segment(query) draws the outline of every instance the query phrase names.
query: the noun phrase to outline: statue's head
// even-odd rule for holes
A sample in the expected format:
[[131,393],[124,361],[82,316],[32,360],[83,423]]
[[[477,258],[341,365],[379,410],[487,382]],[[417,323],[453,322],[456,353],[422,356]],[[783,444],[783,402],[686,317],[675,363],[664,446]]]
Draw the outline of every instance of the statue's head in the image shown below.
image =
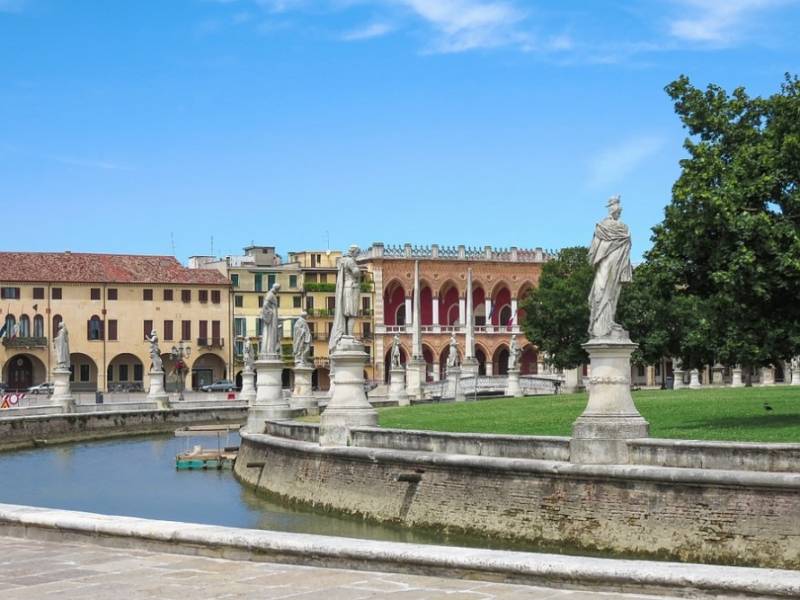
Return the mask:
[[609,215],[614,219],[618,219],[622,212],[620,195],[615,195],[608,199],[607,206],[609,211]]
[[304,319],[308,316],[308,313],[304,310],[302,310],[300,314],[300,317]]
[[280,284],[278,283],[274,283],[276,284],[273,284],[272,288],[271,288],[273,292],[278,292],[280,289]]
[[399,343],[400,341],[400,336],[397,334],[395,334],[393,339],[395,343]]
[[355,258],[358,254],[360,252],[360,248],[356,245],[351,245],[348,252],[351,257]]
[[155,329],[152,329],[151,332],[150,337],[152,338],[157,336],[157,333]]

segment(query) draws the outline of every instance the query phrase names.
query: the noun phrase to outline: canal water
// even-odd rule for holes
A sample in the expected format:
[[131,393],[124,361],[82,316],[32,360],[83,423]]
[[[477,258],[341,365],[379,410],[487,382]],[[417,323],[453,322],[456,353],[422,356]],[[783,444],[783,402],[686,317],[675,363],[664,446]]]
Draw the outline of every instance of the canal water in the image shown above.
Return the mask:
[[[274,502],[241,485],[234,477],[231,470],[213,471],[176,471],[174,455],[186,449],[186,439],[161,435],[69,444],[0,454],[0,502],[165,520],[393,541],[483,547],[496,547],[490,541],[409,528],[387,526]],[[239,445],[238,436],[232,435],[228,445]],[[204,446],[210,446],[208,437]]]

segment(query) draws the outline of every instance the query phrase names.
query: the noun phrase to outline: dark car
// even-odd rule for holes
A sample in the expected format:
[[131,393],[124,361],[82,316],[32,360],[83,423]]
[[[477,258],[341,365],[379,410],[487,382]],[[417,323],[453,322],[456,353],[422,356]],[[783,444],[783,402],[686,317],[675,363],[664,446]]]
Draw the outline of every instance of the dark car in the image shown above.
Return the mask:
[[218,380],[218,381],[208,384],[201,386],[199,390],[206,392],[226,392],[235,391],[236,387],[235,383],[229,380]]

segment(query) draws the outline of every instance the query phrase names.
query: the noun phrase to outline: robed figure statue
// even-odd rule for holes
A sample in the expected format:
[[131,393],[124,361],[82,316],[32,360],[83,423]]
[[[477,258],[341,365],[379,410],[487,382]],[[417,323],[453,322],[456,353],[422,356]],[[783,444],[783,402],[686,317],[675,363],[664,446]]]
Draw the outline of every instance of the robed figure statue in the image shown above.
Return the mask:
[[58,332],[53,341],[54,345],[56,368],[61,370],[70,368],[70,360],[69,337],[68,331],[63,321],[58,324]]
[[307,314],[304,310],[295,322],[293,332],[293,353],[295,362],[295,366],[309,366],[309,358],[312,340],[312,335],[306,319]]
[[609,215],[596,225],[594,236],[589,251],[589,260],[594,270],[594,278],[589,297],[590,313],[589,332],[590,338],[611,337],[625,339],[629,336],[622,327],[614,321],[622,284],[632,280],[632,269],[630,259],[631,239],[628,227],[618,220],[622,211],[619,196],[614,196],[608,202]]
[[509,353],[507,366],[507,370],[510,371],[519,368],[519,359],[521,355],[521,349],[520,349],[516,338],[516,334],[512,334],[510,341]]
[[149,351],[152,365],[151,370],[154,372],[158,372],[163,371],[163,363],[159,346],[157,333],[154,328],[146,339],[150,345],[150,349]]
[[401,358],[400,339],[399,335],[395,334],[393,338],[392,346],[391,351],[391,369],[397,369],[402,368]]
[[245,372],[250,373],[254,372],[254,360],[252,347],[248,338],[246,336],[243,343],[242,358]]
[[263,304],[261,313],[262,329],[261,343],[259,352],[261,357],[278,357],[280,354],[280,347],[279,343],[280,339],[280,326],[278,316],[278,299],[277,294],[280,288],[280,284],[275,283],[266,295]]
[[455,334],[451,334],[448,351],[447,362],[447,368],[453,367],[454,368],[460,365],[457,342]]
[[348,254],[342,257],[339,262],[336,283],[334,321],[329,340],[329,352],[333,352],[342,337],[347,336],[354,337],[356,319],[358,318],[362,275],[356,260],[359,250],[358,246],[351,246]]

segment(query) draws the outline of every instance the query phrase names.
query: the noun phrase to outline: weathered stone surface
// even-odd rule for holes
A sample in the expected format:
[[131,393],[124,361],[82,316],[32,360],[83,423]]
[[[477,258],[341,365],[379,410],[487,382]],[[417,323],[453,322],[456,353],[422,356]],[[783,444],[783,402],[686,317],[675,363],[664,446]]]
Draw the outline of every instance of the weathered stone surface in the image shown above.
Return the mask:
[[248,417],[245,429],[250,432],[260,433],[264,431],[264,424],[267,419],[289,419],[293,414],[288,401],[283,397],[282,388],[282,373],[284,366],[282,360],[274,358],[260,358],[255,362],[257,375],[256,382],[257,393],[254,402],[248,409]]

